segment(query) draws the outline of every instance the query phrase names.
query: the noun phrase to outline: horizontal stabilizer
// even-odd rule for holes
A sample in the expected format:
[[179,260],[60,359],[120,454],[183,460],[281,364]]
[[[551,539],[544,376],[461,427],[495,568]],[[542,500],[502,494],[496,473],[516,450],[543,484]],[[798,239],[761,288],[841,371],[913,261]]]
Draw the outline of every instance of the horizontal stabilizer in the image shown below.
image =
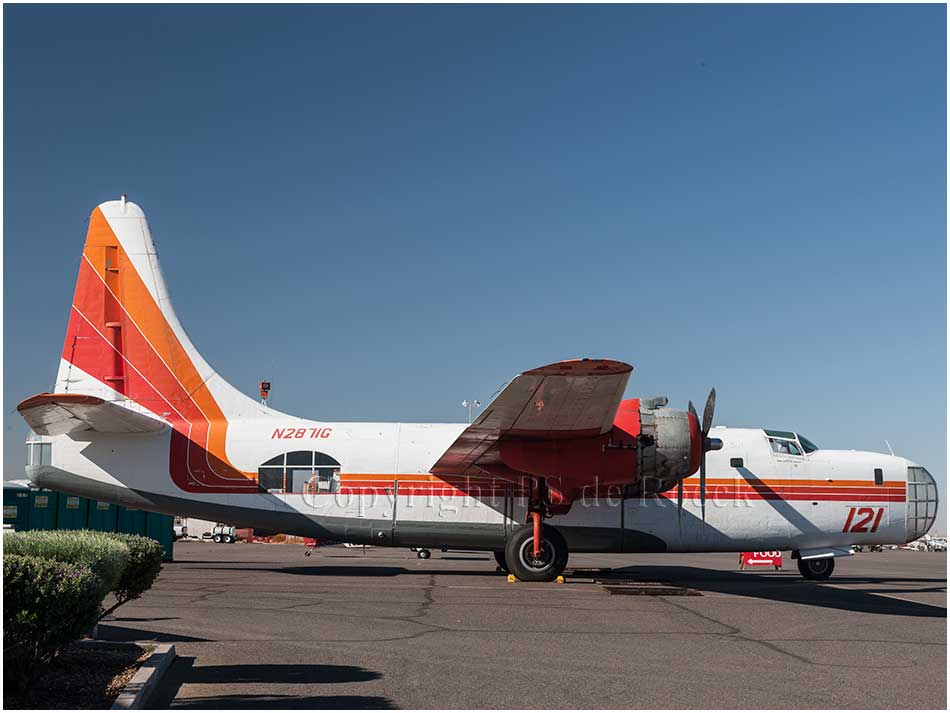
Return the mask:
[[35,433],[50,436],[89,430],[104,433],[144,433],[161,431],[167,424],[154,416],[131,410],[114,402],[107,401],[99,397],[82,394],[54,394],[44,393],[28,398],[16,407]]

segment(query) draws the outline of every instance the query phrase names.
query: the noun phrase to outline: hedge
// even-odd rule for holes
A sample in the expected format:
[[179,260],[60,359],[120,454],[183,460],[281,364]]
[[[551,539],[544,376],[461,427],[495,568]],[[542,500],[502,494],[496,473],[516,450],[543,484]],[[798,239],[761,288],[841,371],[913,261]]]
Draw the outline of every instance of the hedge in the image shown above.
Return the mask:
[[[4,683],[12,693],[21,693],[57,654],[62,646],[79,637],[95,623],[100,613],[102,583],[89,567],[36,557],[13,554],[8,549],[3,556],[3,643]],[[5,536],[5,544],[10,542],[10,536]]]
[[4,554],[33,556],[88,567],[99,580],[100,604],[108,592],[113,591],[119,584],[130,558],[130,551],[127,545],[112,534],[92,531],[78,531],[35,530],[5,534],[4,539]]
[[118,602],[103,614],[109,613],[128,601],[139,597],[150,588],[158,576],[162,567],[163,550],[160,544],[153,539],[133,534],[116,533],[107,535],[127,546],[129,554],[128,562],[119,580],[112,591]]

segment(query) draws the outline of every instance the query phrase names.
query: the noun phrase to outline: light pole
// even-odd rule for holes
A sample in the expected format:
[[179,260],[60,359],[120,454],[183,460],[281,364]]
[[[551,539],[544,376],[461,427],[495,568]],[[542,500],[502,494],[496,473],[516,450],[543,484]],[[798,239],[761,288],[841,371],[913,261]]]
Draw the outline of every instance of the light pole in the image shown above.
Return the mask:
[[475,400],[470,403],[467,399],[462,401],[462,406],[468,409],[468,422],[472,424],[472,411],[473,407],[477,408],[481,406],[480,400]]

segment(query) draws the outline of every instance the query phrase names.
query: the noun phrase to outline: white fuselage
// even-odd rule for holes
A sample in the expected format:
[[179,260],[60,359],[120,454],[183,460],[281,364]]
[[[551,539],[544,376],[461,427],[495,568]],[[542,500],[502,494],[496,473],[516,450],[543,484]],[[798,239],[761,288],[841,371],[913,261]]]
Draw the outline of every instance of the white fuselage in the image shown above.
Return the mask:
[[[227,440],[228,459],[243,471],[264,472],[263,464],[287,454],[320,454],[316,465],[270,467],[276,487],[252,493],[185,492],[169,479],[169,434],[106,434],[89,432],[31,440],[51,444],[45,462],[27,466],[27,476],[37,484],[116,503],[295,534],[384,545],[452,546],[491,549],[503,546],[508,533],[525,523],[527,499],[518,487],[501,479],[434,477],[427,470],[465,428],[465,424],[338,423],[306,421],[273,413],[231,422]],[[723,449],[709,453],[705,518],[695,476],[685,480],[682,511],[677,507],[676,488],[658,496],[624,497],[620,489],[589,489],[566,514],[550,518],[549,523],[563,531],[573,551],[725,551],[797,549],[906,542],[922,535],[925,521],[917,518],[916,503],[908,513],[908,468],[919,468],[904,458],[869,452],[819,450],[801,455],[774,453],[763,429],[717,428],[710,434],[723,440]],[[911,500],[936,499],[918,494],[914,486]],[[339,464],[320,468],[321,461]]]

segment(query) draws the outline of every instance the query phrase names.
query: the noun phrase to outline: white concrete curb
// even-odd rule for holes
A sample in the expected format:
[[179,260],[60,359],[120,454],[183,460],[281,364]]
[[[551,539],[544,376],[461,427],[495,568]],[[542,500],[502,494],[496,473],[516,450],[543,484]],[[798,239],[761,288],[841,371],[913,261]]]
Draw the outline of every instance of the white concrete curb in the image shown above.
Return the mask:
[[145,705],[162,677],[176,657],[175,644],[158,644],[155,649],[142,665],[117,698],[110,709],[117,710],[142,709]]

